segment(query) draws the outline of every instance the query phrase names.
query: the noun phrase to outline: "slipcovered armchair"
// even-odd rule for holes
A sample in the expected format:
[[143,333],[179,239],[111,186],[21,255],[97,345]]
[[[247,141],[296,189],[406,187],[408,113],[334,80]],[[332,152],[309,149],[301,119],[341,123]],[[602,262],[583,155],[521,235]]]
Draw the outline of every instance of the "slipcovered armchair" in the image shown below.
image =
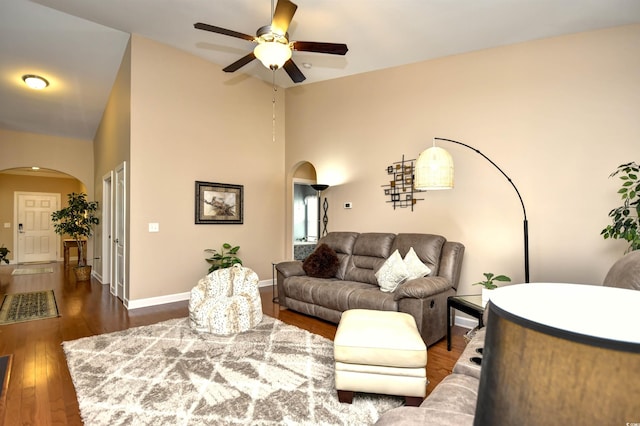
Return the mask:
[[199,332],[206,332],[218,335],[228,335],[246,331],[260,323],[262,319],[262,308],[258,285],[258,277],[255,272],[238,264],[231,267],[216,270],[199,280],[198,285],[191,290],[189,305],[189,318],[191,328]]
[[628,253],[616,262],[614,264],[608,272],[603,283],[604,286],[640,290],[640,250],[636,250]]

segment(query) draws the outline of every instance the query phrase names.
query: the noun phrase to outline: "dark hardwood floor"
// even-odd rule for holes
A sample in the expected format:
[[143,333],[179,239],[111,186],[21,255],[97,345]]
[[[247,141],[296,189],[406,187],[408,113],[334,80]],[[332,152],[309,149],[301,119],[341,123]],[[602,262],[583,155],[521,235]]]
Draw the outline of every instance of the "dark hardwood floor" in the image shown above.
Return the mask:
[[[60,314],[57,318],[0,326],[0,355],[12,355],[12,366],[7,390],[0,402],[0,426],[27,425],[82,425],[75,392],[60,343],[82,337],[111,332],[185,316],[188,316],[187,301],[127,311],[119,300],[112,296],[107,285],[102,285],[94,280],[90,282],[76,282],[71,269],[57,263],[53,265],[54,272],[44,274],[11,276],[14,265],[0,266],[0,298],[5,294],[54,289]],[[464,347],[463,328],[454,327],[452,351],[446,351],[446,338],[428,349],[427,375],[430,381],[427,389],[428,393],[449,373]],[[337,325],[286,310],[280,310],[279,305],[273,303],[271,287],[261,288],[263,313],[333,340]]]

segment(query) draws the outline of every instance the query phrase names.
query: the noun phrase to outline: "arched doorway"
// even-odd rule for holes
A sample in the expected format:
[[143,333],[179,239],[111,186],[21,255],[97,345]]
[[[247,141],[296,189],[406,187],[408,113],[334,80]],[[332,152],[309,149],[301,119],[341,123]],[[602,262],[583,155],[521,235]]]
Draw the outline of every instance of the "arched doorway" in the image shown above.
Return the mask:
[[48,169],[34,169],[26,167],[19,167],[0,171],[0,243],[10,250],[9,259],[11,263],[47,262],[60,260],[62,249],[59,239],[52,229],[50,219],[51,212],[60,209],[63,201],[68,193],[75,192],[86,192],[86,186],[74,177],[56,170]]
[[291,202],[292,210],[290,227],[292,239],[287,244],[291,244],[293,257],[296,260],[303,260],[313,251],[320,236],[318,228],[318,204],[317,191],[310,186],[316,183],[316,173],[315,168],[310,162],[301,162],[294,169],[292,173],[291,183],[292,193]]

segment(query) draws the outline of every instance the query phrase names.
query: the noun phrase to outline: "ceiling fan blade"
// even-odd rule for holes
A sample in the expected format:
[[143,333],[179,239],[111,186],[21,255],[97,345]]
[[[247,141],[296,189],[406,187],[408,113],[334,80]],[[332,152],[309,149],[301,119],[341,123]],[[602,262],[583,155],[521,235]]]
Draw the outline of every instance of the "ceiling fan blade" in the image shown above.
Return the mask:
[[250,62],[256,58],[253,52],[250,52],[250,53],[224,68],[223,69],[224,72],[234,72],[246,65]]
[[289,0],[278,0],[277,4],[275,8],[274,15],[272,20],[271,27],[272,31],[283,35],[287,33],[289,26],[298,6]]
[[221,34],[242,39],[250,41],[254,41],[256,37],[223,28],[203,23],[194,23],[194,28]]
[[305,51],[322,53],[329,54],[340,55],[344,55],[347,53],[348,49],[347,45],[342,43],[330,43],[318,42],[298,41],[294,41],[293,46],[294,50],[301,51]]
[[287,73],[294,83],[299,83],[305,80],[306,78],[301,71],[294,62],[290,58],[283,66],[283,67]]

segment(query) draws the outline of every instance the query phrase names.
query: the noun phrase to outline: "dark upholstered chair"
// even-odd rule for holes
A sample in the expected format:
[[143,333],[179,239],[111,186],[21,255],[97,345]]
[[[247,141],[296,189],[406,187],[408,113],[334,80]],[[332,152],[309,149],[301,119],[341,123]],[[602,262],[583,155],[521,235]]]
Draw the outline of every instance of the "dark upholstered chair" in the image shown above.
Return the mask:
[[604,286],[640,290],[640,249],[626,254],[613,265],[607,274],[603,283]]

